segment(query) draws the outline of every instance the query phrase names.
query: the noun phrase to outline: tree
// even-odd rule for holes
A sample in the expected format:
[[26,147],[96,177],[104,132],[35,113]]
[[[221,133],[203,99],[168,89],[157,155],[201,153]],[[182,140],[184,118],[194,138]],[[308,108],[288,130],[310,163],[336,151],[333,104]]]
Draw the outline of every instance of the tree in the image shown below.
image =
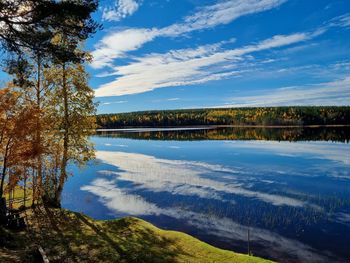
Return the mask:
[[60,1],[50,0],[0,0],[0,40],[4,49],[11,52],[21,53],[25,50],[34,50],[36,54],[39,50],[42,56],[75,61],[81,60],[81,55],[73,52],[78,42],[71,42],[71,46],[62,46],[52,41],[58,32],[63,32],[69,36],[73,36],[81,41],[85,40],[100,27],[91,17],[92,13],[97,9],[98,5],[97,0],[64,0]]
[[59,176],[53,178],[56,182],[49,184],[54,185],[53,194],[51,194],[49,202],[53,205],[59,207],[64,184],[68,176],[66,168],[69,162],[73,162],[79,165],[83,165],[94,157],[94,150],[93,145],[89,142],[88,137],[95,131],[95,122],[96,106],[93,101],[94,95],[94,91],[88,86],[88,75],[83,64],[63,62],[60,64],[54,64],[44,72],[44,77],[47,85],[53,85],[55,88],[52,95],[51,107],[47,110],[51,113],[51,117],[56,124],[54,131],[56,132],[54,140],[62,145],[57,147],[58,151],[62,150],[59,171]]
[[[7,66],[6,71],[13,76],[12,85],[22,93],[25,99],[25,103],[29,103],[34,109],[35,107],[37,113],[35,122],[36,126],[33,136],[36,149],[45,149],[44,142],[43,133],[46,132],[45,125],[46,118],[44,109],[49,97],[48,90],[41,84],[42,80],[42,65],[44,61],[39,54],[28,54],[24,55],[24,54],[19,55],[13,59],[7,61]],[[33,164],[36,169],[36,173],[35,188],[33,186],[34,196],[40,196],[42,189],[42,154],[38,152],[35,165]]]
[[54,193],[52,200],[59,206],[62,189],[67,176],[66,167],[70,161],[82,164],[94,156],[93,148],[87,138],[94,126],[95,106],[93,102],[93,91],[87,84],[87,76],[83,63],[91,58],[84,50],[79,48],[85,39],[97,30],[100,26],[90,17],[97,7],[97,0],[0,0],[0,45],[12,55],[12,59],[8,60],[6,71],[14,77],[10,88],[1,90],[0,99],[0,131],[1,135],[0,148],[1,173],[0,196],[3,196],[5,177],[10,189],[22,179],[27,185],[27,179],[32,180],[33,202],[44,195],[49,196],[52,189]]
[[9,168],[17,168],[25,162],[34,158],[41,150],[36,148],[31,135],[35,128],[35,121],[37,113],[36,109],[22,102],[21,93],[12,90],[8,88],[0,90],[0,154],[1,168],[0,197],[2,197],[4,192],[4,182]]

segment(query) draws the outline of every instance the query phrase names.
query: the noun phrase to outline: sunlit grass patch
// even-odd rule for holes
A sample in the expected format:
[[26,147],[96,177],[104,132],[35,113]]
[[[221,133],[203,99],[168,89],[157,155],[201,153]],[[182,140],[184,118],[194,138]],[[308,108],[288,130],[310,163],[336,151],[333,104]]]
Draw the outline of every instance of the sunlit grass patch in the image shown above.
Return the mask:
[[[24,191],[24,187],[20,185],[16,185],[13,191],[11,191],[11,198],[10,198],[8,186],[6,184],[4,188],[5,189],[4,193],[5,191],[4,197],[6,198],[6,202],[7,206],[8,207],[12,206],[13,209],[17,209],[21,207],[22,206],[26,207],[30,207],[32,204],[32,196],[33,198],[32,190],[29,186]],[[26,198],[23,197],[25,196]]]

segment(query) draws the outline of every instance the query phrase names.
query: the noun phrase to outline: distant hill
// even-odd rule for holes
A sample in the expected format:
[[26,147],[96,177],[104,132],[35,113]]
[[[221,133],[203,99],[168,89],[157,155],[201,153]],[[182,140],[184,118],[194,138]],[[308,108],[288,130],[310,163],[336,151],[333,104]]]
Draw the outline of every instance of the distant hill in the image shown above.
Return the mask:
[[245,108],[235,108],[197,109],[173,110],[147,111],[112,114],[105,114],[97,115],[97,123],[99,128],[147,127],[166,127],[206,125],[232,125],[265,126],[296,126],[319,125],[350,125],[350,106],[292,106],[290,107],[267,107]]

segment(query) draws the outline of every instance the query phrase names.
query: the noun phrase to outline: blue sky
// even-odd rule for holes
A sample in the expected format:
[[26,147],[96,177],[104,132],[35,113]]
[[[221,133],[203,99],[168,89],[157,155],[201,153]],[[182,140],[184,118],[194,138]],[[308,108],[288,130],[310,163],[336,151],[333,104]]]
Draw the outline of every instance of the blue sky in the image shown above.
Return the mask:
[[87,41],[87,47],[92,53],[94,57],[92,64],[87,67],[91,77],[90,83],[96,92],[96,100],[100,103],[98,113],[123,112],[156,109],[168,109],[214,107],[301,105],[350,105],[350,0],[139,0],[102,0],[95,18],[102,23],[104,28]]
[[115,1],[103,1],[95,18],[103,22],[104,30],[88,41],[88,47],[94,56],[94,60],[89,69],[92,77],[91,84],[96,90],[97,99],[100,103],[99,112],[121,112],[156,109],[167,109],[213,107],[302,105],[350,105],[350,4],[348,0],[319,0],[315,1],[295,0],[200,0],[117,0]]

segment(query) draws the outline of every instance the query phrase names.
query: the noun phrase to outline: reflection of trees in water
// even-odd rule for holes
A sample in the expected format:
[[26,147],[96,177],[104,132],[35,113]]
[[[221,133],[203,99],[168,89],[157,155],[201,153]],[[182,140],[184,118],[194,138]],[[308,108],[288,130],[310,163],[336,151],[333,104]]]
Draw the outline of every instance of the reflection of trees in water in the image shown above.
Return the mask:
[[153,131],[139,132],[135,131],[131,132],[115,131],[98,131],[96,136],[138,139],[167,140],[247,140],[263,140],[286,141],[331,141],[344,142],[348,143],[350,139],[350,127],[326,127],[304,128],[269,128],[235,127],[220,127],[222,128],[211,129],[189,130],[163,131]]

